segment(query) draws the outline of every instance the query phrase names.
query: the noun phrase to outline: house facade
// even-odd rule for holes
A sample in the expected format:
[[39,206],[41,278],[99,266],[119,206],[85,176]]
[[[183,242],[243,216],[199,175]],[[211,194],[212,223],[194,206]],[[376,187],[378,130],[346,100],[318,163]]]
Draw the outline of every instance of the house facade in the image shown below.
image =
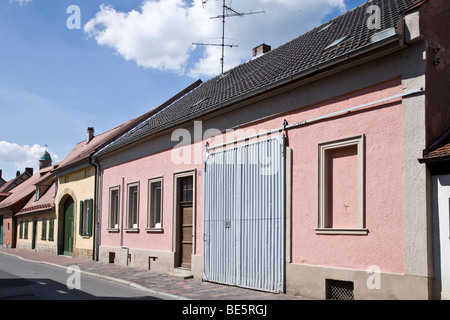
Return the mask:
[[[0,222],[1,231],[0,244],[6,247],[26,249],[31,250],[53,252],[51,243],[46,246],[40,244],[41,240],[48,240],[43,238],[43,221],[47,221],[47,219],[54,219],[53,205],[54,189],[54,177],[52,173],[56,166],[52,165],[52,161],[50,156],[46,150],[39,161],[39,172],[33,175],[33,168],[27,168],[23,174],[18,173],[15,179],[10,181],[2,187],[4,192],[5,197],[0,203],[0,211],[1,215]],[[38,239],[38,231],[41,230],[41,237]]]
[[[98,189],[97,172],[97,166],[92,159],[92,154],[146,119],[165,105],[159,107],[149,111],[141,116],[130,120],[119,126],[96,136],[92,127],[87,128],[87,135],[86,140],[79,142],[54,171],[56,178],[56,186],[55,207],[57,224],[55,237],[57,254],[75,257],[83,257],[97,259],[98,252],[96,250],[99,239],[97,235],[98,225],[94,210],[96,203]],[[184,94],[180,91],[179,95]],[[174,99],[178,98],[177,94]]]
[[[33,176],[33,168],[27,168],[22,174],[18,173],[15,178],[4,184],[0,189],[0,246],[9,247],[13,247],[15,244],[15,237],[14,230],[13,215],[18,208],[23,205],[23,198],[18,195],[17,191],[25,188],[19,188],[21,184]],[[29,195],[25,195],[26,198]]]
[[55,176],[52,172],[56,166],[50,165],[42,169],[37,173],[40,179],[34,185],[35,191],[31,196],[28,202],[19,210],[14,214],[15,236],[15,247],[19,249],[36,251],[56,254],[55,232],[57,223],[54,203],[54,199],[56,192]]
[[74,148],[60,164],[54,172],[57,180],[57,189],[55,199],[55,209],[57,220],[55,240],[56,238],[56,253],[69,256],[91,258],[93,257],[94,232],[93,220],[94,221],[93,209],[95,194],[95,167],[90,161],[90,154],[105,143],[121,128],[117,127],[105,133],[95,136],[93,128],[87,128],[87,139],[77,144]]
[[[209,281],[274,292],[286,292],[314,298],[397,299],[433,299],[432,233],[430,205],[430,171],[418,161],[423,151],[449,124],[448,99],[434,99],[443,87],[431,85],[448,79],[444,72],[439,72],[434,48],[447,48],[448,42],[436,31],[445,20],[448,4],[444,1],[400,1],[383,0],[367,3],[283,45],[196,87],[96,153],[93,160],[97,165],[99,232],[99,257],[101,261],[151,270],[185,273]],[[369,29],[369,8],[373,4],[380,8],[381,29]]]

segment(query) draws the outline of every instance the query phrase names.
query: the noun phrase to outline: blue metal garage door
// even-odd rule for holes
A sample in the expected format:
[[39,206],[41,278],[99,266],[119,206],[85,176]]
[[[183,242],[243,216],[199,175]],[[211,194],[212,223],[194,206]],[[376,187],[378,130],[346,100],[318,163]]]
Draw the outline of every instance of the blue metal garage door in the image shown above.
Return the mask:
[[206,154],[204,177],[204,280],[273,292],[284,292],[284,214],[285,184],[284,161],[282,136],[274,138]]

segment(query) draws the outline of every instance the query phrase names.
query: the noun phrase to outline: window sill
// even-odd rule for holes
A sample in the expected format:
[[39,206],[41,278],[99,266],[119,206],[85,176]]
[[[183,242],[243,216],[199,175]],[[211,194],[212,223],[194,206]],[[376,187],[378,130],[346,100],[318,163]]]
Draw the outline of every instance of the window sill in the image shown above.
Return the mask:
[[363,229],[340,228],[319,228],[315,229],[316,234],[325,235],[367,235],[368,233],[368,229],[363,228]]
[[164,229],[162,228],[147,228],[145,229],[147,233],[163,233],[164,231]]
[[113,233],[114,232],[118,232],[121,230],[118,228],[107,228],[107,232]]
[[139,228],[124,228],[124,231],[128,233],[139,233]]

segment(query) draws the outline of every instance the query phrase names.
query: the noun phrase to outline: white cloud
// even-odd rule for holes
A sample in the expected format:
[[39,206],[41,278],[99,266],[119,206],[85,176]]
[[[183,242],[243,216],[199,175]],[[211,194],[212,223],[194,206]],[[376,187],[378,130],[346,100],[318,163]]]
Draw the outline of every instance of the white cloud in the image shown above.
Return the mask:
[[[14,172],[17,171],[23,172],[27,168],[33,168],[35,173],[39,171],[39,160],[43,153],[45,152],[46,148],[36,144],[32,146],[26,145],[21,146],[15,143],[11,143],[6,141],[0,141],[0,169],[3,170],[3,176],[5,180],[11,179],[15,176]],[[58,156],[49,151],[52,158],[53,164],[59,162]]]
[[22,6],[27,3],[34,1],[32,0],[10,0],[10,3],[17,3],[21,6]]
[[[192,42],[221,43],[222,29],[221,19],[209,19],[222,14],[222,2],[211,0],[202,5],[202,0],[189,1],[185,0],[166,0],[162,1],[144,0],[139,10],[133,10],[129,12],[120,12],[109,6],[101,6],[99,13],[84,26],[84,31],[96,40],[99,45],[110,47],[125,59],[136,62],[138,66],[182,74],[186,74],[194,78],[217,75],[220,71],[221,48],[214,46],[203,46],[201,57]],[[250,58],[251,49],[262,43],[269,44],[274,48],[296,37],[320,24],[325,16],[335,10],[345,11],[345,0],[247,0],[227,3],[237,11],[245,13],[264,10],[265,13],[227,19],[225,35],[227,43],[238,43],[239,47],[225,49],[225,70],[233,67]]]
[[208,19],[208,14],[197,5],[187,6],[182,0],[165,0],[160,2],[144,1],[139,11],[133,10],[127,13],[116,11],[113,7],[102,5],[96,16],[85,25],[84,29],[87,34],[94,37],[99,45],[110,47],[127,60],[135,61],[139,66],[178,73],[184,73],[186,64],[193,47],[191,44],[194,37],[202,37],[214,34],[210,30],[204,27],[203,21]]

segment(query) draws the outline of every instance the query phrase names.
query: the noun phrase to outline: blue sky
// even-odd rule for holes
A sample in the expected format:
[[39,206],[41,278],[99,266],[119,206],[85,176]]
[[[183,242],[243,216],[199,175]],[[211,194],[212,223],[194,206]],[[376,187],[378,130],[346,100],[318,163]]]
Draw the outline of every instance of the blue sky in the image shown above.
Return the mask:
[[[36,173],[39,158],[46,146],[56,162],[62,161],[76,144],[85,139],[87,127],[94,127],[96,135],[107,131],[156,107],[198,79],[206,80],[220,72],[220,47],[194,47],[191,42],[220,43],[221,22],[210,18],[221,13],[221,1],[209,0],[202,6],[201,0],[0,0],[0,169],[5,180],[12,179],[17,171],[24,171],[25,167],[34,167]],[[251,49],[264,42],[274,48],[366,1],[356,0],[226,0],[236,11],[247,12],[265,10],[264,14],[228,19],[226,26],[227,43],[239,44],[238,48],[226,49],[225,68],[230,68],[251,58]],[[68,29],[67,24],[74,12],[66,13],[71,4],[80,7],[81,29]]]

